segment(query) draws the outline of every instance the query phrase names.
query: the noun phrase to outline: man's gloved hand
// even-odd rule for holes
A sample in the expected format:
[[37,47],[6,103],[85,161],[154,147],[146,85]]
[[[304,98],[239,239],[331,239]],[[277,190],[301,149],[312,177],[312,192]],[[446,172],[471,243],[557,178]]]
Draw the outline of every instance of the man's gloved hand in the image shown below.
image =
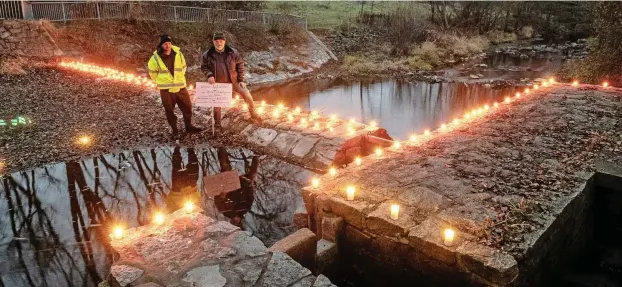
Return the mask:
[[210,84],[214,84],[215,82],[215,81],[214,77],[209,77],[208,80],[209,85]]

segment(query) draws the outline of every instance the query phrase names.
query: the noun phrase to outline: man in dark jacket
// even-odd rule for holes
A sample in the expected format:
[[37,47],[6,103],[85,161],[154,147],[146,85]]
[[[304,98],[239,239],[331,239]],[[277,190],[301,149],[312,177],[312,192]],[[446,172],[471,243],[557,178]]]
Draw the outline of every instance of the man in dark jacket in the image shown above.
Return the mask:
[[[216,31],[213,35],[213,47],[209,48],[202,56],[201,67],[201,71],[207,76],[209,84],[220,83],[232,83],[234,93],[240,94],[247,104],[252,120],[257,121],[261,121],[261,119],[255,110],[254,102],[249,90],[246,88],[244,68],[244,62],[237,50],[227,45],[224,33]],[[221,108],[215,108],[214,113],[215,127],[220,129],[221,112]]]

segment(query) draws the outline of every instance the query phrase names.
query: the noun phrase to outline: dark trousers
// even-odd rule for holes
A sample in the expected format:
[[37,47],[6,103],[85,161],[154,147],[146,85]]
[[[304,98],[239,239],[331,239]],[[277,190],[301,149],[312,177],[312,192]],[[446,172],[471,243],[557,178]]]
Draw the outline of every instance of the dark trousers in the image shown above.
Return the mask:
[[[241,88],[238,84],[234,83],[233,84],[233,92],[232,96],[236,94],[239,94],[244,101],[248,104],[248,108],[250,113],[253,114],[255,113],[255,108],[252,96],[249,90],[247,89]],[[221,108],[219,107],[215,107],[214,110],[214,122],[216,126],[220,126],[221,118]]]
[[161,99],[165,112],[167,120],[169,124],[174,131],[177,131],[177,117],[174,112],[175,105],[178,105],[182,113],[184,121],[185,127],[187,128],[191,126],[192,110],[192,105],[189,94],[186,88],[182,88],[178,93],[172,93],[167,90],[160,90]]

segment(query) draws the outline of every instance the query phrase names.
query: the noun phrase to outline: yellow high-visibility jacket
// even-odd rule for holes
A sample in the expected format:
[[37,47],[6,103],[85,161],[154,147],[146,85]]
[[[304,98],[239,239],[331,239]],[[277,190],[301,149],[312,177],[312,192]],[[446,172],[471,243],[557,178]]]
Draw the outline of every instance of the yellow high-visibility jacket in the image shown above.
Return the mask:
[[186,67],[186,62],[184,57],[180,50],[180,48],[176,46],[172,46],[172,50],[176,53],[174,63],[174,77],[171,75],[163,61],[155,50],[148,64],[148,69],[151,79],[154,80],[159,90],[167,89],[172,93],[177,93],[181,89],[186,87],[186,81],[185,77]]

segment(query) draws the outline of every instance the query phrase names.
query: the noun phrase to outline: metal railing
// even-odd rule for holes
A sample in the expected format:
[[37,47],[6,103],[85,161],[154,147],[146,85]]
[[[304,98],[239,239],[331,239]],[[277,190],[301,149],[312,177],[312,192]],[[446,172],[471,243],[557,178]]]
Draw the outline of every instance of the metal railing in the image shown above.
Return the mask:
[[[36,19],[43,19],[51,21],[65,21],[87,19],[127,19],[184,22],[197,22],[220,23],[236,21],[250,22],[265,25],[271,25],[296,26],[307,31],[307,21],[305,17],[284,14],[250,11],[230,10],[183,6],[169,6],[154,4],[148,4],[132,2],[110,1],[98,1],[78,2],[72,1],[54,2],[48,1],[42,2],[26,1],[27,7],[19,10],[20,16],[15,18]],[[24,1],[9,1],[16,2],[18,7],[22,5]],[[0,13],[0,18],[4,15]]]
[[1,2],[0,0],[0,19],[21,19],[23,18],[22,9],[22,1],[16,0],[18,1],[6,1],[2,0]]

